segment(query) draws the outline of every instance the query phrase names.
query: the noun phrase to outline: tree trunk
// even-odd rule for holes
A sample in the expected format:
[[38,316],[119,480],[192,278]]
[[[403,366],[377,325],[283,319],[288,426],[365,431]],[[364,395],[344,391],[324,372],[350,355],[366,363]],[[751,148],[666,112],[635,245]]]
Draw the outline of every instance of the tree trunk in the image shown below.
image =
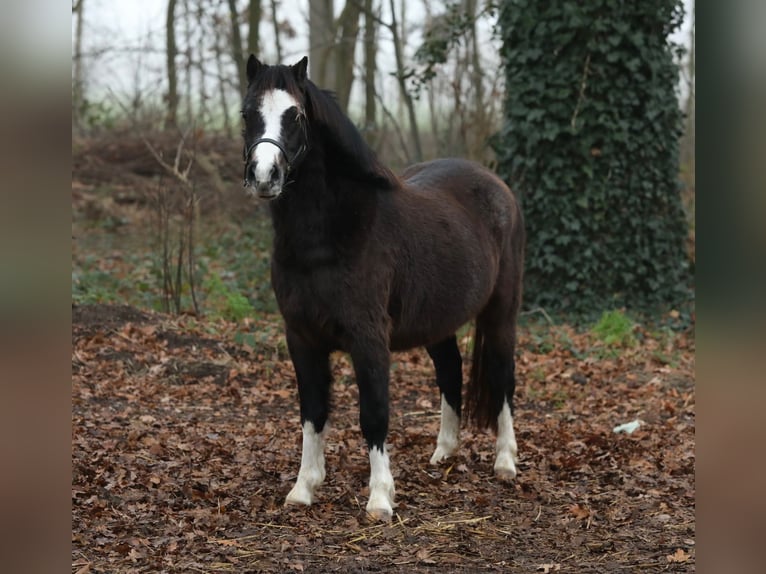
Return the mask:
[[[259,28],[262,12],[260,0],[250,0],[248,12],[248,22],[249,28],[248,32],[247,53],[246,55],[253,54],[259,54]],[[246,59],[243,58],[243,66]]]
[[76,20],[75,40],[73,70],[72,103],[72,123],[74,128],[78,130],[81,128],[84,100],[84,77],[82,57],[82,47],[84,4],[84,0],[77,0],[76,4],[73,5],[72,10]]
[[376,62],[376,16],[373,10],[373,0],[364,0],[365,28],[364,35],[365,105],[365,127],[368,132],[374,129],[377,115],[375,94]]
[[[197,115],[203,125],[207,116],[208,120],[211,116],[208,106],[208,101],[209,97],[206,88],[206,79],[205,48],[205,33],[200,33],[197,37],[197,52],[195,65],[199,79],[199,111]],[[203,4],[203,0],[197,0],[196,7],[196,23],[198,30],[202,31],[206,29],[204,18],[205,12]],[[192,53],[192,49],[190,44],[190,53]]]
[[474,105],[476,126],[479,127],[477,131],[483,139],[485,129],[486,119],[486,108],[484,100],[484,91],[483,87],[484,75],[481,64],[478,43],[477,16],[477,0],[465,0],[465,5],[467,14],[471,21],[470,34],[470,40],[471,82],[475,92],[475,98]]
[[409,119],[411,136],[415,150],[415,159],[418,163],[423,160],[423,156],[413,99],[407,89],[405,78],[404,63],[400,38],[396,16],[396,12],[394,0],[389,0],[392,21],[389,27],[392,33],[397,68],[396,75],[402,98],[408,114]]
[[281,36],[277,14],[277,0],[271,0],[271,11],[273,30],[274,30],[275,44],[277,55],[277,63],[283,63],[283,56],[281,42]]
[[164,125],[165,129],[172,129],[177,127],[178,95],[177,76],[176,60],[177,50],[175,31],[175,18],[176,0],[168,0],[166,19],[166,62],[168,82],[167,107]]
[[[447,155],[444,151],[448,147],[446,139],[450,137],[450,130],[448,125],[442,136],[441,132],[439,115],[440,107],[437,103],[437,96],[442,90],[438,79],[434,78],[430,83],[431,87],[425,91],[426,97],[427,98],[431,133],[435,135],[439,134],[435,139],[434,144],[432,149],[435,156],[439,157]],[[425,20],[426,29],[432,29],[435,20],[431,3],[429,0],[424,0]],[[453,118],[447,111],[448,118]]]
[[226,75],[223,62],[223,51],[221,45],[221,36],[215,29],[214,34],[214,49],[217,73],[219,97],[221,103],[223,116],[224,130],[228,138],[233,137],[233,133],[229,109],[226,92],[227,92],[225,79]]
[[244,97],[247,88],[246,69],[246,62],[243,55],[242,44],[239,22],[239,15],[236,5],[236,0],[228,0],[229,13],[231,28],[231,50],[232,58],[238,70],[238,87],[241,97]]
[[183,68],[184,76],[184,89],[185,103],[186,125],[191,126],[194,122],[194,117],[192,93],[192,73],[193,69],[192,36],[191,13],[189,6],[189,0],[183,0],[183,6],[184,10],[183,15],[185,42],[185,51],[186,61]]
[[336,77],[335,62],[332,55],[335,40],[334,25],[334,15],[333,0],[310,0],[309,5],[309,30],[310,54],[309,61],[311,78],[319,87],[332,88],[336,86]]
[[689,58],[687,67],[688,79],[688,93],[684,111],[685,115],[685,119],[684,134],[681,143],[681,164],[686,176],[687,182],[693,189],[695,185],[695,98],[695,52],[696,48],[695,41],[696,11],[696,4],[693,5],[692,23],[690,31],[690,39]]
[[348,0],[338,20],[338,39],[334,47],[336,66],[336,78],[335,89],[340,106],[345,112],[347,110],[354,77],[355,49],[360,27],[359,23],[362,4],[355,0]]

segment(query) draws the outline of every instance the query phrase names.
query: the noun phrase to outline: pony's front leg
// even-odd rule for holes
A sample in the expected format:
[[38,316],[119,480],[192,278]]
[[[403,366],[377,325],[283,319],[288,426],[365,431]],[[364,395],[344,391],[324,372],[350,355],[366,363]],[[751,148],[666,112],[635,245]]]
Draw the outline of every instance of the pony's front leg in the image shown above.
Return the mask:
[[366,510],[370,516],[377,520],[390,521],[393,515],[394,497],[395,490],[385,443],[388,431],[389,413],[389,370],[390,356],[386,343],[374,343],[366,345],[359,345],[351,354],[358,384],[360,401],[360,425],[369,450],[370,470],[369,490],[370,494]]
[[300,402],[300,412],[303,436],[301,464],[296,483],[287,496],[285,504],[297,504],[310,505],[313,501],[316,488],[324,481],[325,475],[324,442],[329,406],[329,392],[331,381],[329,362],[329,352],[315,349],[307,345],[288,329],[287,336],[288,349],[296,372]]

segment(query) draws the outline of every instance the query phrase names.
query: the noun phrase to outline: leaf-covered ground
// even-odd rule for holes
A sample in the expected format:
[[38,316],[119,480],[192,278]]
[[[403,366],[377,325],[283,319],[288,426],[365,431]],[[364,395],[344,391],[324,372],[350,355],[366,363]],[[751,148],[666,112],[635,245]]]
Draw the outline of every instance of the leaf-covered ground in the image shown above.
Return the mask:
[[[508,572],[692,572],[695,564],[695,439],[694,348],[691,336],[637,332],[637,346],[613,349],[569,328],[521,328],[515,420],[520,453],[520,475],[510,484],[493,478],[493,437],[464,427],[459,456],[435,468],[427,465],[437,436],[439,399],[430,360],[421,350],[395,354],[391,377],[390,451],[398,504],[391,524],[371,523],[364,514],[369,463],[358,423],[357,394],[349,361],[342,355],[334,356],[334,407],[327,449],[327,478],[312,508],[282,507],[299,468],[301,439],[294,373],[285,353],[279,318],[237,325],[146,313],[128,306],[73,306],[72,393],[72,572]],[[613,427],[639,418],[644,423],[632,434],[614,434]],[[243,344],[234,335],[245,330],[254,334]]]

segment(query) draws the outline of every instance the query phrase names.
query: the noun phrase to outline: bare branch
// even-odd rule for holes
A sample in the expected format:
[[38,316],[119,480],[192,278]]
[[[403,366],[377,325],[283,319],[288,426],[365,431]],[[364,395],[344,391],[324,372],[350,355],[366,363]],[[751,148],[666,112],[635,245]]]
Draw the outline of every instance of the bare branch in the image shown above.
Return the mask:
[[188,187],[192,187],[192,183],[188,177],[194,162],[194,155],[191,155],[187,166],[182,172],[180,169],[181,158],[185,141],[190,129],[187,129],[182,135],[177,147],[174,163],[171,165],[163,159],[162,155],[157,150],[144,136],[141,136],[142,141],[159,164],[171,175],[184,185]]

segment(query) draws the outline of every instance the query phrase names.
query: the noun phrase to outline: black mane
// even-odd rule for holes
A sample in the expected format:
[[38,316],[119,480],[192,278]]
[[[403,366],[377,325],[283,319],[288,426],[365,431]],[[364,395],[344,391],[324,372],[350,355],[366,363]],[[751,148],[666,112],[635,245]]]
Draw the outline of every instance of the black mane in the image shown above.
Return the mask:
[[333,93],[319,88],[308,79],[305,86],[307,112],[309,119],[309,124],[319,129],[319,135],[322,139],[328,155],[327,163],[334,171],[345,173],[354,178],[369,181],[385,189],[393,189],[400,186],[399,179],[392,171],[380,163],[374,152],[365,141],[359,131],[341,109]]

